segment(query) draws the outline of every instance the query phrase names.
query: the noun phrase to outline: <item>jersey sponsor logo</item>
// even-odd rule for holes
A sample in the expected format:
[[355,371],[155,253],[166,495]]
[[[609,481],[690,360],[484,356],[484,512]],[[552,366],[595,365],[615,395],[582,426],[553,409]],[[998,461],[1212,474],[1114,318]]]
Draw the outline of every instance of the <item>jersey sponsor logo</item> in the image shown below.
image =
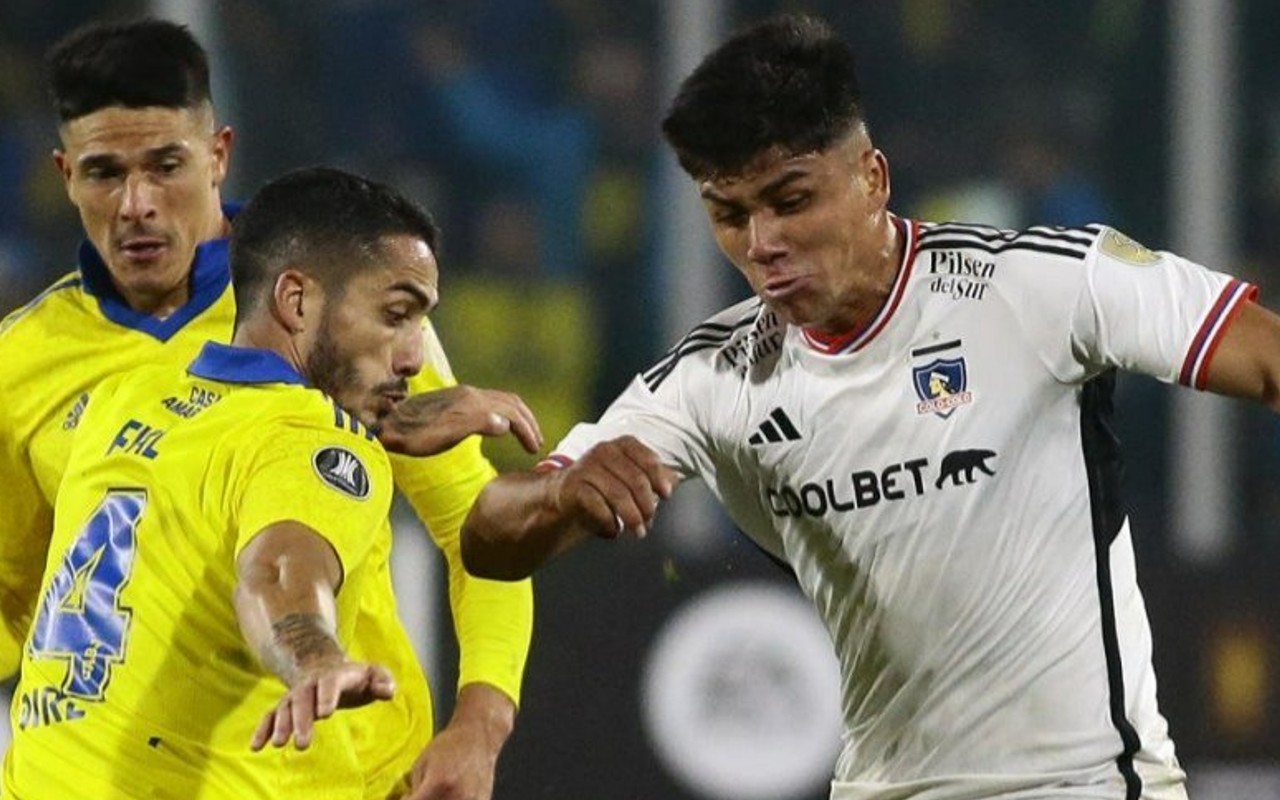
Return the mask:
[[981,301],[995,273],[996,265],[995,260],[984,260],[962,252],[949,250],[929,250],[929,274],[936,276],[929,283],[929,290],[933,293],[948,296],[954,300],[969,299]]
[[1110,228],[1102,238],[1099,247],[1102,252],[1116,259],[1135,266],[1148,266],[1158,263],[1161,257],[1153,251],[1127,236]]
[[777,443],[785,441],[798,441],[803,437],[781,407],[772,410],[768,418],[758,425],[748,441],[751,446],[759,446],[768,443]]
[[64,419],[62,425],[62,429],[67,431],[74,430],[78,425],[89,399],[88,393],[81,393],[73,406]]
[[193,386],[190,390],[188,399],[184,400],[174,396],[164,398],[160,403],[169,411],[183,418],[191,418],[218,401],[221,397],[218,393],[199,386]]
[[867,469],[857,470],[840,477],[829,477],[803,483],[798,487],[787,485],[765,489],[765,498],[771,512],[778,517],[822,517],[830,513],[842,513],[871,507],[883,502],[895,502],[922,496],[929,492],[946,491],[976,483],[982,473],[992,477],[996,474],[988,462],[997,455],[994,451],[982,449],[965,449],[948,452],[943,458],[934,476],[929,458],[922,457],[888,465],[881,469]]
[[912,380],[919,402],[915,405],[918,416],[933,413],[942,418],[947,418],[959,407],[973,402],[973,397],[967,386],[967,368],[963,355],[952,358],[938,358],[924,365],[913,367]]
[[760,317],[746,336],[729,340],[720,352],[721,357],[741,375],[745,375],[748,369],[765,358],[781,350],[785,336],[785,326],[780,324],[775,312],[769,311]]
[[120,451],[130,455],[135,455],[154,460],[160,454],[156,448],[166,433],[166,429],[156,428],[135,419],[131,419],[124,423],[113,439],[104,455],[109,455],[116,451]]
[[993,451],[980,449],[968,449],[949,452],[940,465],[939,473],[934,487],[941,490],[949,478],[953,486],[974,483],[977,479],[976,473],[980,471],[992,477],[995,473],[986,462],[997,454]]
[[331,446],[322,448],[313,455],[312,462],[317,473],[323,481],[338,491],[358,499],[368,498],[370,491],[370,481],[364,465],[356,455],[343,447]]

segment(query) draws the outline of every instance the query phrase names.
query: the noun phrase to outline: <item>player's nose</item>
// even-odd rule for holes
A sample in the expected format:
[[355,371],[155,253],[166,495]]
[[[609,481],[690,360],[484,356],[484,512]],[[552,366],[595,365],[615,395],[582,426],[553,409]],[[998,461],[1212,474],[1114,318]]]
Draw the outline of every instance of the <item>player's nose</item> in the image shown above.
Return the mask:
[[392,370],[399,377],[410,377],[418,374],[422,370],[425,356],[422,332],[406,325],[409,330],[398,338],[392,357]]

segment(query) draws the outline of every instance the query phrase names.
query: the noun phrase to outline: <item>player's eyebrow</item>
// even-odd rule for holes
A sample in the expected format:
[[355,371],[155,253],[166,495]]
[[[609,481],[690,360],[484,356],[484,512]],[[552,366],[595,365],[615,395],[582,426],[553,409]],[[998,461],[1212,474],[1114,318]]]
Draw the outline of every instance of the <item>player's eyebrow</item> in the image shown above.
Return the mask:
[[[785,190],[789,184],[808,176],[810,171],[798,166],[785,169],[783,174],[771,181],[756,192],[756,196],[767,198],[778,194]],[[703,199],[722,205],[737,207],[739,203],[724,196],[707,181],[700,189],[700,194]]]
[[425,291],[418,285],[409,281],[399,281],[388,287],[388,291],[402,291],[410,295],[424,308],[429,310],[435,307],[435,299],[432,295]]
[[160,160],[172,156],[185,154],[188,148],[183,143],[171,143],[147,151],[145,157],[150,160]]

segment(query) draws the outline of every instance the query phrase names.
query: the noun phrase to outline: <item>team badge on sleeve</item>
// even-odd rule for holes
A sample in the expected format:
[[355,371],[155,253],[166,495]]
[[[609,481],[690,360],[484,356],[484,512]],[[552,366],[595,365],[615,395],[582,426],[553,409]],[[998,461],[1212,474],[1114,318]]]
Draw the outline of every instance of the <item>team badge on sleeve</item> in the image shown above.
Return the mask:
[[356,455],[343,447],[329,446],[316,451],[312,459],[313,466],[321,479],[336,490],[358,499],[365,499],[370,494],[370,480],[366,468]]
[[1118,260],[1137,266],[1148,266],[1156,263],[1161,259],[1160,255],[1127,236],[1113,229],[1108,229],[1102,238],[1099,246],[1101,251]]
[[967,388],[967,369],[963,356],[955,358],[937,359],[927,364],[913,368],[913,384],[919,399],[916,408],[918,415],[934,413],[943,418],[949,417],[957,407],[972,402],[972,394]]

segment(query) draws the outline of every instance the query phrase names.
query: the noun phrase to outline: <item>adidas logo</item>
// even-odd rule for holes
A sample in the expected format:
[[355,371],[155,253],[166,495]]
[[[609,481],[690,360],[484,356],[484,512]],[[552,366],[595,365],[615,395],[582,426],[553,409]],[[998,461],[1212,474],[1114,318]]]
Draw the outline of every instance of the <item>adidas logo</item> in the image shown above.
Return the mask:
[[800,433],[781,407],[774,409],[766,420],[759,425],[757,430],[748,440],[751,445],[758,446],[767,442],[774,443],[785,441],[797,441],[802,438]]

